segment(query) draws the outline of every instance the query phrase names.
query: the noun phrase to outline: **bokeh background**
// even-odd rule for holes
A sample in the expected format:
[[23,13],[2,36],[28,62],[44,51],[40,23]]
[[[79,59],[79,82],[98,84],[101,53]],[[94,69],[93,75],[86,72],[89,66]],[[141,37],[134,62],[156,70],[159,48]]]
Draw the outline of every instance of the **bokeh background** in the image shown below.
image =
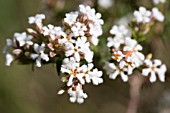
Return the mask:
[[[129,83],[123,83],[120,78],[111,81],[106,74],[103,75],[104,83],[98,86],[88,85],[84,88],[89,97],[86,99],[84,103],[80,105],[76,103],[70,103],[68,94],[61,95],[57,95],[57,92],[62,84],[53,64],[46,65],[41,68],[36,68],[34,72],[32,70],[30,65],[17,65],[17,62],[14,62],[11,67],[5,67],[5,58],[1,51],[5,45],[7,38],[11,38],[15,32],[24,32],[29,25],[27,23],[28,19],[27,18],[38,13],[44,13],[47,18],[45,22],[47,24],[61,25],[61,21],[64,17],[65,13],[76,10],[81,3],[90,5],[96,8],[100,12],[102,13],[105,24],[103,27],[104,33],[100,38],[100,43],[97,50],[95,48],[96,54],[94,61],[97,67],[102,68],[103,63],[109,58],[109,53],[106,46],[106,39],[109,35],[108,32],[112,25],[117,23],[124,22],[124,17],[128,17],[135,10],[140,6],[144,6],[148,8],[154,7],[153,6],[152,0],[112,0],[112,6],[108,8],[100,6],[96,0],[0,0],[0,113],[126,113],[129,99]],[[165,23],[160,24],[158,23],[151,31],[146,42],[145,49],[148,52],[152,52],[155,58],[159,58],[167,65],[168,69],[166,76],[166,83],[157,82],[152,84],[148,82],[145,82],[141,89],[139,102],[138,113],[170,113],[170,40],[170,11],[169,0],[165,4],[160,6],[161,9],[166,17]],[[118,19],[122,18],[121,21]]]

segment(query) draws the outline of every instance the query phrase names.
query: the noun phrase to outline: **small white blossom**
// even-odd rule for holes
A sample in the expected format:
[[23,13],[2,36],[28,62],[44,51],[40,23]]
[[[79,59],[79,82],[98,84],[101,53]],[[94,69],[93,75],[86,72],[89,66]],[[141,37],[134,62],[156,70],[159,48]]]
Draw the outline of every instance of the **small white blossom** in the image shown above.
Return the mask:
[[103,31],[102,30],[101,25],[97,24],[91,24],[93,23],[89,24],[90,30],[89,32],[92,36],[97,37],[101,35],[102,35]]
[[150,82],[155,82],[156,80],[156,75],[158,75],[159,80],[162,82],[166,81],[165,80],[165,73],[167,69],[164,63],[163,65],[162,62],[160,60],[156,59],[152,61],[150,59],[146,59],[145,62],[145,66],[146,64],[147,68],[144,68],[142,71],[142,75],[147,76],[149,76],[150,73]]
[[85,84],[85,81],[83,77],[84,77],[84,73],[81,73],[81,68],[79,67],[79,63],[76,64],[72,63],[71,64],[73,65],[65,66],[67,65],[62,65],[61,70],[62,73],[66,73],[69,74],[69,78],[67,84],[67,86],[69,86],[73,85],[73,79],[76,78],[80,81],[81,84]]
[[128,75],[124,73],[124,70],[122,69],[118,69],[120,68],[114,65],[116,64],[112,63],[106,63],[104,67],[105,71],[106,69],[107,74],[109,74],[109,78],[114,79],[116,79],[117,76],[120,75],[123,81],[126,82],[128,81]]
[[62,45],[65,44],[63,45],[67,45],[67,43],[75,43],[76,41],[76,40],[72,38],[72,34],[71,36],[67,36],[63,38],[59,39],[58,38],[58,43]]
[[167,1],[165,0],[153,0],[153,3],[156,5],[160,3],[165,3]]
[[91,63],[87,65],[83,65],[82,64],[81,69],[84,74],[86,82],[89,83],[91,82],[90,77],[90,75],[91,69],[95,66]]
[[118,50],[121,44],[124,44],[125,42],[124,38],[117,37],[111,38],[113,37],[108,37],[107,40],[108,41],[107,44],[108,47],[113,47]]
[[101,25],[93,24],[89,24],[90,29],[89,33],[92,35],[90,41],[92,44],[96,46],[98,43],[98,38],[97,37],[101,35],[102,35],[103,31],[102,30]]
[[164,16],[158,9],[158,7],[157,9],[156,7],[152,9],[152,14],[155,19],[161,22],[165,21],[164,20]]
[[129,57],[125,59],[120,61],[119,65],[119,69],[122,71],[128,72],[127,73],[128,75],[132,74],[133,70],[134,70],[135,66],[134,62],[132,62],[130,57]]
[[96,13],[95,9],[94,8],[90,8],[90,6],[79,5],[80,12],[84,14],[83,15],[87,16],[86,19],[87,17],[87,21],[89,21],[87,29],[89,26],[89,32],[91,36],[90,41],[92,44],[97,45],[98,43],[98,39],[97,37],[101,35],[102,35],[103,32],[101,26],[102,24],[103,26],[104,22],[101,18],[101,14],[100,13]]
[[10,66],[13,60],[14,60],[14,56],[7,52],[5,56],[6,56],[6,64],[5,62],[6,66]]
[[134,14],[135,18],[137,23],[142,23],[140,22],[145,23],[149,23],[150,21],[151,12],[147,10],[146,9],[145,7],[141,7],[140,6],[139,11],[135,11]]
[[25,32],[21,33],[15,33],[14,36],[19,43],[20,48],[21,47],[25,45],[25,44],[32,45],[33,45],[32,38],[34,37],[30,35],[25,34],[27,33]]
[[72,13],[67,13],[66,16],[66,18],[64,18],[64,23],[65,21],[68,25],[72,26],[71,25],[75,23],[78,16],[78,12],[70,12]]
[[124,54],[120,51],[115,51],[114,53],[113,51],[112,58],[118,62],[120,62],[120,59],[121,61],[124,56]]
[[64,93],[66,91],[62,89],[60,90],[59,90],[57,94],[60,95]]
[[29,19],[28,23],[31,24],[35,24],[33,23],[37,24],[41,24],[43,19],[45,19],[45,15],[43,14],[37,14],[33,17],[34,16],[27,18]]
[[91,20],[96,24],[102,25],[104,23],[102,19],[99,18],[101,18],[101,14],[100,13],[96,13],[95,9],[90,7],[90,6],[79,5],[80,11],[81,13],[86,14],[89,20]]
[[87,94],[83,92],[82,87],[82,86],[83,85],[79,84],[73,88],[71,88],[68,90],[68,94],[69,93],[71,97],[70,98],[70,102],[74,102],[72,103],[77,102],[80,104],[83,103],[85,98],[87,98]]
[[125,43],[126,46],[124,46],[123,50],[127,52],[126,55],[127,58],[128,56],[131,60],[131,63],[132,61],[134,65],[135,63],[135,67],[138,67],[143,64],[144,58],[145,58],[143,54],[140,52],[138,52],[142,50],[142,46],[139,44],[137,44],[137,41],[133,39],[129,38],[126,38]]
[[59,36],[66,37],[66,33],[63,32],[61,27],[56,27],[50,24],[47,26],[42,27],[43,32],[44,36],[45,36],[49,35],[52,40],[54,40],[58,38]]
[[71,28],[72,31],[75,37],[82,36],[86,35],[85,34],[85,31],[87,31],[87,27],[83,24],[79,22],[76,22]]
[[123,38],[129,36],[129,31],[124,25],[120,25],[120,26],[115,25],[113,26],[112,27],[110,31],[111,34],[115,35],[115,37],[119,37]]
[[138,44],[136,40],[129,37],[126,37],[125,40],[124,44],[125,42],[125,46],[127,46],[131,48],[133,48]]
[[45,62],[49,61],[49,59],[48,55],[44,53],[45,47],[44,49],[45,45],[46,44],[41,44],[41,46],[37,45],[39,44],[34,44],[34,51],[37,53],[31,53],[30,57],[34,60],[36,59],[36,65],[37,67],[41,67],[41,59],[47,61]]
[[55,35],[54,26],[50,24],[47,26],[45,26],[42,28],[44,36],[50,35],[54,35],[54,33]]
[[91,43],[96,46],[98,45],[99,39],[97,37],[93,37],[93,35],[90,40]]
[[114,1],[112,0],[98,0],[98,4],[102,7],[106,9],[111,7],[112,6]]
[[71,58],[66,58],[63,60],[63,64],[62,67],[68,69],[72,68],[73,67],[79,67],[79,63],[77,62],[76,61],[74,57],[69,57]]
[[101,77],[103,73],[101,72],[103,71],[98,71],[98,69],[96,67],[95,70],[94,68],[92,72],[89,72],[89,75],[91,76],[89,76],[92,81],[93,84],[96,85],[100,85],[98,84],[103,83],[103,79]]
[[83,54],[85,59],[89,62],[91,62],[93,57],[93,52],[90,51],[89,46],[90,46],[88,42],[86,42],[86,38],[84,37],[80,38],[79,37],[75,43],[75,47],[72,43],[66,43],[66,47],[65,45],[66,49],[66,53],[65,54],[67,57],[73,55],[77,62],[78,61],[79,63],[80,59],[82,53]]

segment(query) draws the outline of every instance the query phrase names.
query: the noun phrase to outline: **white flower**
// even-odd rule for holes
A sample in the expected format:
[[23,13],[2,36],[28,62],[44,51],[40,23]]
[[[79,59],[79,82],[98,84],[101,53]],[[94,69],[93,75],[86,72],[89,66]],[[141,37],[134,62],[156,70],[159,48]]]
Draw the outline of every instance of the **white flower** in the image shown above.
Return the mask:
[[162,82],[166,81],[165,80],[165,73],[167,69],[164,63],[163,65],[162,62],[160,60],[156,59],[152,61],[150,59],[146,59],[145,61],[145,65],[148,67],[146,69],[145,67],[142,71],[142,75],[147,76],[150,74],[150,82],[155,82],[156,80],[156,75],[158,75],[159,80]]
[[33,45],[33,42],[31,41],[33,37],[33,36],[25,34],[27,33],[25,32],[21,33],[15,33],[14,36],[19,43],[20,48],[21,47],[25,45],[25,44],[32,45]]
[[54,27],[55,35],[57,36],[61,36],[65,38],[66,37],[66,33],[63,31],[61,27]]
[[92,68],[93,68],[94,65],[91,63],[87,65],[83,65],[82,64],[81,69],[84,74],[86,82],[89,83],[91,82],[90,78],[90,74],[88,73],[90,73]]
[[133,48],[138,44],[136,40],[129,37],[126,37],[125,40],[124,44],[125,42],[125,46],[127,46],[131,48]]
[[112,0],[98,0],[98,4],[102,7],[106,9],[111,7],[114,1]]
[[6,56],[6,64],[5,62],[6,66],[10,66],[13,60],[14,60],[14,56],[7,52],[5,56]]
[[62,89],[60,90],[59,90],[57,94],[60,95],[64,93],[66,91]]
[[31,24],[35,24],[33,23],[37,24],[41,24],[43,19],[45,19],[45,15],[43,14],[36,14],[34,18],[33,16],[28,18],[29,19],[28,23]]
[[118,26],[114,25],[114,27],[113,25],[110,31],[111,34],[115,35],[115,37],[118,37],[121,38],[119,37],[123,38],[129,36],[129,30],[123,25]]
[[70,88],[68,91],[68,92],[70,95],[71,96],[70,99],[71,102],[76,102],[76,100],[79,104],[83,103],[85,98],[87,98],[87,94],[83,92],[82,87],[81,83],[80,85],[79,83],[76,87],[75,85],[74,91],[73,88]]
[[101,18],[101,14],[100,13],[96,13],[94,8],[90,8],[90,6],[79,5],[79,8],[81,9],[79,9],[81,13],[86,14],[89,20],[91,20],[96,24],[102,25],[104,23],[102,19],[99,18]]
[[108,42],[107,43],[108,48],[109,47],[113,47],[118,50],[121,44],[124,44],[125,40],[124,42],[124,38],[114,37],[115,38],[109,37],[107,39]]
[[155,19],[161,22],[165,21],[164,20],[164,16],[158,9],[158,7],[157,9],[156,7],[152,9],[152,14]]
[[167,1],[165,0],[153,0],[153,3],[156,5],[160,3],[165,3]]
[[37,67],[41,67],[41,59],[47,61],[45,62],[49,61],[49,59],[48,55],[44,53],[45,47],[44,49],[45,45],[46,44],[41,44],[41,46],[37,45],[39,44],[34,44],[34,51],[37,53],[31,53],[30,57],[34,60],[36,59],[36,65]]
[[130,57],[129,57],[125,59],[120,61],[119,65],[119,69],[122,71],[128,72],[127,73],[128,75],[132,74],[133,71],[135,67],[134,63],[132,62]]
[[146,9],[145,7],[141,7],[140,6],[139,11],[135,11],[134,14],[135,18],[137,23],[142,23],[140,22],[145,23],[149,23],[150,21],[151,12],[147,10]]
[[68,25],[72,26],[71,25],[75,23],[78,16],[78,12],[70,12],[72,13],[67,13],[66,16],[66,18],[64,18],[64,23],[65,21]]
[[81,49],[80,54],[83,54],[86,61],[88,62],[92,62],[94,53],[90,50],[90,45],[88,41],[87,43],[87,38],[85,37],[80,37],[82,38],[78,38],[76,42],[76,46]]
[[73,67],[79,67],[79,63],[75,61],[77,60],[74,59],[74,57],[69,57],[71,58],[66,58],[63,60],[63,64],[62,67],[67,69],[71,69]]
[[91,43],[95,46],[97,46],[99,41],[100,40],[96,37],[92,36],[90,40]]
[[42,27],[43,32],[44,36],[45,36],[49,35],[53,41],[54,40],[57,39],[59,36],[66,37],[66,34],[63,32],[61,27],[56,27],[50,24],[47,26]]
[[74,24],[73,25],[71,28],[72,31],[75,37],[82,36],[86,35],[85,34],[85,31],[87,31],[87,27],[83,24],[79,22],[77,22]]
[[102,30],[101,25],[97,24],[93,23],[95,24],[89,24],[90,29],[89,33],[93,36],[91,36],[91,40],[90,40],[93,45],[94,43],[95,47],[98,43],[98,38],[97,37],[101,35],[102,35],[103,31]]
[[120,59],[121,61],[124,56],[122,52],[120,51],[115,51],[114,53],[113,51],[112,58],[118,62],[120,62]]
[[84,73],[81,73],[81,68],[79,67],[79,63],[74,64],[74,62],[72,63],[73,62],[69,63],[72,65],[68,65],[68,63],[66,67],[66,65],[62,65],[61,70],[62,73],[66,73],[69,74],[69,78],[67,84],[67,86],[69,86],[73,85],[73,79],[76,78],[80,81],[81,84],[85,84],[85,81],[83,77],[84,77]]
[[106,63],[104,67],[105,71],[106,69],[107,74],[109,74],[109,78],[113,79],[117,79],[115,78],[120,74],[121,77],[124,82],[127,82],[128,80],[128,76],[125,74],[123,69],[119,69],[117,66],[116,67],[114,63]]
[[93,84],[96,85],[100,85],[98,84],[103,83],[103,79],[101,77],[103,73],[101,72],[103,71],[98,71],[98,69],[96,67],[95,70],[94,68],[92,72],[89,72],[89,75],[91,76],[89,76],[92,81]]
[[66,43],[75,43],[76,41],[70,37],[72,37],[72,34],[71,36],[67,36],[63,38],[59,39],[58,38],[58,43],[62,45],[62,44],[67,45]]
[[55,35],[54,26],[50,24],[47,26],[45,26],[42,28],[44,36],[50,35],[54,35],[54,33]]
[[90,8],[90,6],[79,5],[79,9],[82,14],[83,12],[84,17],[85,15],[87,19],[85,20],[88,21],[88,25],[87,29],[89,26],[89,33],[91,36],[91,38],[89,40],[92,44],[97,45],[98,43],[98,39],[97,37],[101,35],[102,35],[103,32],[101,26],[102,24],[103,26],[104,22],[101,18],[101,14],[100,13],[96,13],[95,9],[94,8]]
[[66,53],[65,54],[67,57],[73,55],[77,62],[78,61],[79,63],[80,59],[81,54],[83,54],[85,59],[89,62],[91,62],[93,57],[93,52],[90,51],[89,46],[90,46],[88,42],[85,41],[87,40],[86,37],[81,37],[83,38],[78,38],[76,42],[75,41],[75,46],[71,43],[66,43],[65,47],[66,49]]
[[126,57],[130,58],[131,59],[131,63],[132,61],[134,65],[135,63],[135,67],[138,67],[143,64],[144,58],[145,58],[143,54],[140,52],[138,52],[142,50],[142,46],[139,44],[137,44],[137,41],[133,39],[129,38],[126,38],[125,43],[126,46],[124,46],[123,50],[127,52],[125,56]]
[[103,31],[102,30],[101,25],[93,24],[89,24],[90,29],[89,32],[91,35],[91,37],[90,42],[94,45],[96,46],[98,43],[98,38],[97,37],[101,35],[102,35]]

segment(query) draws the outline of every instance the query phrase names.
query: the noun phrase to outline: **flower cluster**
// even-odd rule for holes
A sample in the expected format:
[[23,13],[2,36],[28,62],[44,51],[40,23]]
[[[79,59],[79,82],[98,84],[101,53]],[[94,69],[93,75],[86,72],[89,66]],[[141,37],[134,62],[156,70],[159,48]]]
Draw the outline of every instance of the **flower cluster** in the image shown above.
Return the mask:
[[111,30],[110,31],[111,34],[115,36],[113,37],[108,37],[108,41],[107,46],[111,48],[111,52],[112,54],[110,63],[107,63],[104,68],[106,69],[108,74],[111,79],[115,79],[120,74],[123,81],[127,81],[128,80],[128,76],[126,75],[130,75],[132,74],[134,69],[137,68],[143,64],[144,56],[140,51],[142,50],[142,46],[139,44],[138,44],[136,40],[131,38],[129,28],[128,30],[125,26],[121,25],[122,26],[113,26]]
[[145,7],[141,7],[140,6],[139,11],[135,11],[134,13],[135,19],[137,23],[148,23],[153,21],[151,20],[157,20],[161,22],[165,21],[164,20],[164,15],[160,12],[158,8],[154,7],[153,9],[152,7],[152,11],[147,10]]
[[[3,51],[6,55],[6,65],[10,66],[13,60],[16,60],[23,64],[35,64],[36,67],[41,67],[42,64],[53,63],[57,64],[57,68],[63,73],[62,82],[64,82],[64,86],[57,94],[61,94],[65,91],[69,92],[70,97],[70,101],[73,102],[83,103],[85,98],[87,98],[87,94],[83,92],[83,84],[92,82],[95,86],[103,82],[102,76],[102,72],[95,68],[92,62],[93,60],[93,52],[90,48],[91,43],[96,46],[98,43],[98,38],[102,33],[101,25],[105,22],[101,19],[101,13],[96,13],[95,9],[88,7],[90,6],[79,5],[79,11],[75,12],[67,13],[64,19],[63,23],[63,27],[51,25],[52,24],[46,25],[48,26],[43,25],[43,20],[45,19],[45,15],[41,14],[38,14],[34,17],[29,17],[28,23],[36,25],[36,31],[31,28],[27,28],[27,32],[19,33],[15,33],[13,39],[7,39],[7,44]],[[9,47],[12,47],[12,52],[8,52],[10,51]]]
[[155,82],[156,80],[156,75],[163,83],[165,80],[165,76],[166,68],[165,64],[162,64],[160,60],[156,59],[155,60],[151,60],[150,58],[145,57],[145,56],[142,52],[143,47],[139,44],[137,39],[138,39],[141,34],[140,35],[141,30],[143,34],[142,38],[147,33],[144,28],[146,28],[147,24],[153,23],[156,19],[157,20],[161,22],[165,19],[164,18],[163,14],[156,8],[152,8],[152,12],[147,10],[143,7],[139,7],[139,11],[134,11],[134,18],[131,24],[129,24],[131,28],[127,26],[122,25],[118,26],[115,25],[111,28],[110,33],[112,36],[107,38],[108,41],[107,46],[110,48],[111,52],[111,57],[110,61],[105,64],[104,68],[111,79],[115,79],[119,74],[124,82],[128,81],[128,75],[129,75],[133,74],[134,70],[134,69],[138,69],[145,76],[150,76],[150,82]]

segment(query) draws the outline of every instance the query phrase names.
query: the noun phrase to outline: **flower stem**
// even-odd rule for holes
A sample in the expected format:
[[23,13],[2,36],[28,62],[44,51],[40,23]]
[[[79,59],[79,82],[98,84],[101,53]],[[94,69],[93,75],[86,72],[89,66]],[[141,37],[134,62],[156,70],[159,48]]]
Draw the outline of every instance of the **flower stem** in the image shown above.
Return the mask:
[[128,104],[127,111],[126,113],[137,113],[138,106],[140,95],[140,90],[142,85],[144,81],[142,77],[137,74],[138,75],[133,75],[131,76],[131,80],[129,81],[130,87],[130,99]]

